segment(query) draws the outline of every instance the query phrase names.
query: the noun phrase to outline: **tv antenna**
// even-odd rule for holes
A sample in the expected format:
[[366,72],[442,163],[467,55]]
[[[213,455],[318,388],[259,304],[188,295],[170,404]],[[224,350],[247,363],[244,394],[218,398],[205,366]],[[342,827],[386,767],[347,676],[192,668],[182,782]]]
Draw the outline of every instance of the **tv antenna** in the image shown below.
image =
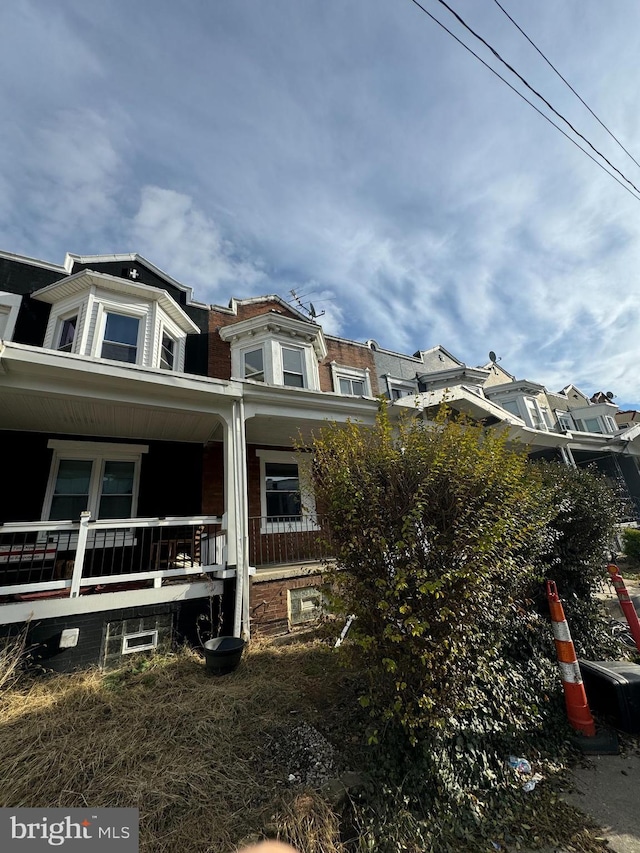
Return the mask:
[[304,295],[300,296],[294,289],[290,289],[290,293],[297,306],[303,313],[307,314],[312,321],[314,321],[325,314],[325,310],[318,312],[314,306],[313,303],[309,302],[307,307],[303,301]]

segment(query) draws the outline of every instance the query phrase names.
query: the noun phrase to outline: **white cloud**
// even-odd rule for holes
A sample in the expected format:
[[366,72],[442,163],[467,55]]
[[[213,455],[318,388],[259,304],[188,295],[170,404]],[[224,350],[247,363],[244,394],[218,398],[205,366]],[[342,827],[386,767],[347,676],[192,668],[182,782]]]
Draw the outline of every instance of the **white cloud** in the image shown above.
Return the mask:
[[258,261],[243,258],[233,245],[222,237],[218,226],[197,207],[189,195],[156,186],[147,186],[142,188],[140,206],[131,223],[131,237],[138,251],[182,281],[197,288],[197,298],[209,301],[228,300],[229,295],[244,296],[255,292],[255,287],[266,279]]

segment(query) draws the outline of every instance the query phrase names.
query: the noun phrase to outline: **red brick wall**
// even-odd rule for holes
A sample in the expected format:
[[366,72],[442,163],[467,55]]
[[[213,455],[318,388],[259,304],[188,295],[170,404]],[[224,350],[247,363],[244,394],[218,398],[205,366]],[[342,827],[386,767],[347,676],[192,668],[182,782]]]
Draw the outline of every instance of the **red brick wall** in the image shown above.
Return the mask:
[[[231,314],[220,310],[212,309],[209,316],[209,333],[208,376],[226,380],[231,378],[231,344],[220,339],[219,332],[220,328],[274,311],[299,320],[297,315],[278,302],[264,300],[249,304],[237,304],[237,314]],[[372,391],[375,396],[379,393],[377,376],[373,354],[369,347],[353,342],[327,339],[328,355],[319,365],[321,391],[330,392],[334,390],[332,380],[330,362],[335,361],[340,365],[363,369],[369,368]]]
[[334,391],[330,363],[334,361],[341,366],[347,366],[362,369],[368,368],[373,396],[379,395],[378,382],[373,353],[368,346],[351,342],[328,339],[327,344],[328,356],[319,364],[320,382],[321,390],[327,392]]
[[261,582],[256,578],[252,579],[250,594],[250,612],[252,633],[261,634],[268,634],[285,633],[289,630],[288,617],[288,601],[287,590],[321,586],[323,582],[323,576],[318,574],[295,578],[287,578],[270,581]]

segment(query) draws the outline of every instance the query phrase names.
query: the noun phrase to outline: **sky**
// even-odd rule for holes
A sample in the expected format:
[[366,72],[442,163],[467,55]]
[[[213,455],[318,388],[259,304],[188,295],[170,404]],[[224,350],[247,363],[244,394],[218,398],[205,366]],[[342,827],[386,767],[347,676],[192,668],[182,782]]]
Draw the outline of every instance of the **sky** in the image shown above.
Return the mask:
[[[325,314],[319,320],[326,332],[410,354],[439,344],[470,365],[485,364],[492,349],[508,372],[558,390],[571,382],[586,392],[612,391],[621,408],[640,407],[640,313],[637,281],[640,268],[640,203],[408,0],[9,0],[0,5],[0,109],[0,249],[61,264],[66,254],[138,253],[192,289],[198,301],[227,305],[230,299],[276,292],[289,302],[292,290]],[[505,9],[640,163],[640,5],[634,0],[500,0]],[[492,0],[451,0],[449,4],[639,188],[640,169],[596,121]],[[423,5],[523,92],[528,91],[435,0],[422,0]]]

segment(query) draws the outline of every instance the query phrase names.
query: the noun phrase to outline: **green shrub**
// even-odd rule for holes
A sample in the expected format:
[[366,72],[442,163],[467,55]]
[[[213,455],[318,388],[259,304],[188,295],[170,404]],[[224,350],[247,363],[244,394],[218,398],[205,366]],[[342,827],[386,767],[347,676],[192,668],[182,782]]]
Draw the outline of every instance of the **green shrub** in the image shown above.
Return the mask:
[[640,530],[633,528],[625,528],[623,532],[623,539],[624,553],[631,565],[635,568],[640,567]]
[[[506,433],[455,418],[444,408],[433,425],[411,417],[392,427],[383,404],[375,428],[327,426],[313,440],[315,493],[327,515],[336,562],[331,581],[339,611],[357,616],[343,651],[366,677],[359,703],[371,713],[370,739],[375,790],[388,793],[386,804],[376,803],[379,813],[401,801],[422,844],[477,829],[514,783],[505,773],[505,757],[524,746],[561,749],[568,733],[543,580],[551,576],[581,621],[576,632],[585,647],[597,613],[592,594],[602,570],[602,550],[612,527],[610,492],[591,473],[529,463],[525,450],[509,446]],[[585,598],[581,605],[572,603],[574,594]]]

